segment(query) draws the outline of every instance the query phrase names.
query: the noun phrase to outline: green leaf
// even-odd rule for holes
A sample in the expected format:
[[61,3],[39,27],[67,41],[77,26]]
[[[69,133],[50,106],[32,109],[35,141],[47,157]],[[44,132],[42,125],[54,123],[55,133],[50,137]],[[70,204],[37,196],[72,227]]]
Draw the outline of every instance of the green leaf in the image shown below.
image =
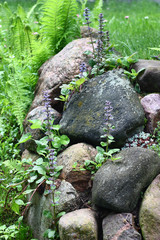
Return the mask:
[[95,158],[95,161],[98,163],[103,163],[105,160],[104,155],[102,153],[98,153]]
[[76,79],[76,84],[78,87],[83,84],[86,80],[85,78],[81,78],[77,80]]
[[108,139],[113,140],[114,138],[112,135],[108,135]]
[[20,206],[21,206],[25,205],[24,201],[20,199],[16,199],[15,202],[17,204]]
[[100,152],[102,155],[105,151],[102,147],[97,146],[96,148],[99,154]]
[[58,172],[62,170],[63,168],[63,166],[56,166],[55,170],[56,168],[56,172]]
[[37,179],[36,184],[38,184],[42,182],[42,181],[46,179],[46,178],[47,177],[43,176],[38,180]]
[[60,137],[56,136],[58,137],[54,137],[54,141],[52,141],[52,146],[57,149],[59,149],[60,148],[62,144],[61,143]]
[[46,210],[45,211],[44,209],[43,214],[46,218],[51,219],[53,218],[53,216],[51,212],[52,211]]
[[42,165],[43,163],[43,158],[38,158],[35,162],[34,164],[38,165]]
[[40,166],[34,166],[33,169],[33,171],[37,171],[38,173],[42,175],[46,175],[46,171]]
[[53,238],[54,240],[55,234],[55,230],[50,230],[48,234],[48,238]]
[[25,191],[24,190],[23,195],[31,194],[30,193],[34,191],[34,189],[29,189]]
[[71,140],[67,137],[69,136],[63,135],[61,137],[60,135],[60,140],[62,145],[68,145],[70,141]]
[[35,175],[31,177],[30,178],[28,181],[30,183],[34,182],[37,178],[37,175]]
[[107,146],[109,144],[106,142],[100,142],[100,145],[103,147]]
[[37,119],[33,120],[27,120],[31,123],[33,124],[29,127],[32,129],[41,129],[42,128],[42,124],[41,120]]
[[57,214],[57,218],[59,218],[66,214],[66,213],[67,212],[63,211]]
[[86,55],[91,55],[93,53],[89,50],[87,50],[83,53]]
[[22,136],[19,141],[18,144],[19,144],[23,143],[31,139],[32,137],[31,133],[27,133],[23,135]]
[[18,223],[22,222],[23,218],[23,216],[22,216],[18,218]]
[[61,126],[59,125],[54,125],[52,126],[53,130],[59,131],[59,130]]
[[160,48],[148,48],[152,50],[160,51]]
[[20,211],[20,208],[18,204],[13,200],[12,203],[11,208],[15,213],[19,215]]

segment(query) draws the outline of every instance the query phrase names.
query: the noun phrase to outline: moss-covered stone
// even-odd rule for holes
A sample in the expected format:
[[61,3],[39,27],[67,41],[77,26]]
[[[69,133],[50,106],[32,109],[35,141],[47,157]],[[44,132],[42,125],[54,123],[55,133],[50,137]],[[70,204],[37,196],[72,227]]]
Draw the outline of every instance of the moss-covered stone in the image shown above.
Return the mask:
[[131,135],[137,131],[142,130],[144,122],[144,112],[139,100],[139,99],[130,82],[122,73],[122,71],[118,70],[113,70],[115,71],[110,71],[100,76],[98,76],[85,82],[83,86],[82,91],[73,95],[68,105],[66,110],[63,114],[62,118],[60,122],[61,126],[61,133],[68,135],[73,141],[78,142],[85,142],[93,144],[99,144],[101,140],[101,135],[103,135],[104,121],[104,108],[106,100],[110,101],[113,108],[113,125],[115,126],[115,130],[112,133],[115,138],[116,144],[118,146],[122,146],[127,138]]

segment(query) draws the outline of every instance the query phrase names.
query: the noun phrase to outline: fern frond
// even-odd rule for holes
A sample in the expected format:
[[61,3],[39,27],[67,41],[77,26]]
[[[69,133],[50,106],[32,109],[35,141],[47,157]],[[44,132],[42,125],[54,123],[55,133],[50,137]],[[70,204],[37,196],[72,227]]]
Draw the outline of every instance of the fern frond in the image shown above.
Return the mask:
[[103,0],[96,0],[95,5],[94,3],[94,7],[92,11],[93,17],[96,22],[97,22],[99,14],[103,12]]
[[23,121],[25,117],[26,113],[26,112],[33,97],[33,93],[31,91],[30,87],[30,83],[25,80],[29,78],[28,77],[24,78],[24,71],[21,66],[19,63],[18,59],[14,58],[16,59],[13,59],[11,67],[10,65],[8,71],[9,72],[8,79],[6,85],[6,91],[9,98],[13,114],[16,116],[18,124],[19,124],[21,132],[23,129]]
[[77,3],[76,0],[63,0],[63,5],[62,3],[60,9],[59,13],[61,17],[62,35],[61,39],[59,40],[62,41],[63,39],[67,39],[68,35],[71,40],[77,36],[78,32],[78,29],[76,29],[76,15],[78,11]]
[[51,47],[50,42],[50,40],[46,38],[43,39],[39,38],[38,41],[35,39],[33,39],[31,43],[32,51],[32,55],[31,60],[30,60],[33,67],[33,70],[36,71],[38,70],[36,69],[39,69],[42,64],[54,54]]
[[81,6],[81,11],[80,14],[82,18],[83,16],[84,10],[86,7],[87,1],[89,0],[80,0]]
[[52,47],[55,51],[58,47],[58,51],[64,47],[67,42],[66,41],[67,37],[70,36],[74,37],[77,33],[75,26],[76,26],[76,22],[75,18],[77,13],[77,5],[76,0],[58,0],[60,1],[54,0],[47,0],[42,7],[44,17],[42,18],[43,30],[43,35],[44,35],[50,38]]
[[60,17],[58,14],[60,6],[60,0],[59,1],[55,0],[47,0],[42,7],[44,17],[42,19],[43,28],[42,31],[43,35],[45,35],[51,39],[52,45],[54,49],[55,47],[57,42],[60,37],[61,32],[61,28]]
[[22,6],[18,4],[17,10],[17,14],[22,20],[22,21],[26,19],[27,17],[26,13]]

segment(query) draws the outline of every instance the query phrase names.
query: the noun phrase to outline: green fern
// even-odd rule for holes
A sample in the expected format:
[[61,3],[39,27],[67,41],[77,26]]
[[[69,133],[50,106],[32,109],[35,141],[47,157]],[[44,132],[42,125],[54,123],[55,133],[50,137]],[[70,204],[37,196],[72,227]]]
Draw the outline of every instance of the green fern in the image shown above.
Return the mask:
[[80,13],[81,17],[83,17],[84,11],[84,10],[86,7],[87,1],[89,0],[80,0],[81,6],[81,12]]
[[103,12],[103,0],[96,0],[95,5],[94,3],[94,7],[92,11],[93,16],[94,20],[95,23],[93,24],[96,25],[94,24],[98,22],[98,18],[99,14]]
[[48,0],[42,5],[43,13],[44,17],[42,18],[43,30],[43,35],[50,38],[52,48],[54,49],[55,53],[60,50],[73,38],[74,38],[76,37],[74,36],[79,34],[79,30],[76,26],[76,20],[75,20],[77,12],[77,4],[76,0],[58,0],[60,1],[54,0]]
[[21,133],[23,130],[23,121],[25,117],[26,111],[26,110],[28,107],[32,98],[32,94],[30,90],[29,92],[29,83],[26,82],[26,79],[23,79],[22,69],[18,63],[18,60],[16,59],[15,58],[12,62],[11,68],[9,65],[9,70],[8,70],[10,73],[8,77],[8,80],[6,84],[7,90],[7,94],[9,98],[11,105],[12,112],[13,112],[17,119],[17,121],[20,127]]

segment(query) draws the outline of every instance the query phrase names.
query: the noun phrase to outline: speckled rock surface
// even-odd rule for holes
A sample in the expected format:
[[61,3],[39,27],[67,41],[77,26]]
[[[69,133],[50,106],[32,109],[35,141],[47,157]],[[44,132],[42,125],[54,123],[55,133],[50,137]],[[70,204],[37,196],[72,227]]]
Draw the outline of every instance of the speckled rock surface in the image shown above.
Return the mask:
[[108,161],[99,169],[95,175],[93,182],[92,195],[92,200],[97,206],[116,211],[121,212],[129,212],[133,211],[140,197],[141,193],[152,181],[160,172],[160,159],[157,153],[151,150],[138,147],[134,147],[123,150],[118,154],[114,157],[120,157],[119,160],[112,161]]
[[97,223],[95,218],[95,214],[92,210],[88,209],[81,209],[69,213],[60,218],[59,225],[59,230],[60,240],[74,240],[72,239],[81,240],[89,240],[87,239],[94,240],[98,240],[98,230]]
[[40,105],[42,105],[43,101],[43,90],[48,91],[51,97],[52,103],[52,107],[57,110],[58,107],[59,109],[59,102],[55,101],[54,99],[55,97],[59,97],[60,93],[60,89],[59,87],[64,83],[69,83],[75,76],[75,75],[79,74],[79,69],[80,63],[85,62],[88,66],[88,56],[83,53],[88,50],[92,51],[92,47],[90,43],[90,39],[88,38],[81,38],[83,39],[78,39],[71,42],[67,45],[57,54],[43,64],[39,70],[40,77],[37,83],[37,85],[35,91],[35,97],[32,103],[30,110]]
[[[58,155],[57,159],[57,163],[58,165],[62,165],[63,167],[62,171],[60,175],[60,178],[64,179],[72,184],[75,188],[77,190],[82,192],[86,190],[91,187],[90,185],[91,175],[90,171],[85,171],[79,170],[84,167],[84,164],[85,160],[90,160],[94,161],[97,151],[94,147],[88,144],[83,143],[79,143],[73,145],[69,147],[60,154]],[[72,167],[75,163],[77,164],[75,168]]]
[[103,219],[102,228],[103,226],[103,240],[140,240],[142,239],[140,234],[134,229],[134,225],[133,216],[131,213],[123,213],[121,214],[110,214]]
[[133,64],[132,68],[134,68],[137,72],[143,68],[145,68],[145,70],[138,75],[137,81],[139,84],[142,92],[143,91],[149,93],[159,92],[160,90],[160,61],[154,60],[139,60],[139,61],[134,64]]
[[153,133],[154,130],[157,126],[157,122],[160,121],[160,94],[159,94],[153,93],[155,94],[149,94],[144,97],[141,99],[141,103],[144,109],[147,120],[148,120],[146,124],[146,130],[151,133]]
[[60,122],[61,128],[61,133],[68,135],[72,139],[77,142],[85,142],[96,145],[100,145],[101,137],[104,133],[103,131],[105,118],[104,115],[104,108],[106,100],[110,101],[113,108],[112,114],[114,119],[113,118],[112,124],[116,127],[112,133],[115,138],[116,144],[118,146],[122,146],[127,138],[134,133],[143,129],[144,119],[144,112],[137,95],[132,86],[129,80],[118,70],[113,70],[115,71],[110,71],[100,76],[91,79],[84,83],[83,87],[81,92],[73,95],[70,101],[66,110],[63,114],[62,118]]
[[142,232],[142,234],[145,240],[159,240],[160,238],[160,175],[158,175],[153,181],[145,193],[144,196],[141,207],[140,212],[140,225]]
[[[29,209],[27,216],[27,221],[32,230],[33,230],[34,238],[36,238],[39,240],[44,240],[43,234],[47,229],[51,228],[53,223],[53,219],[51,218],[47,218],[43,213],[45,210],[50,211],[53,215],[53,208],[51,202],[52,204],[53,197],[51,193],[47,195],[42,194],[42,195],[37,192],[36,192],[33,197],[31,203],[32,203]],[[79,201],[80,203],[79,197],[76,191],[71,184],[65,181],[62,181],[60,186],[55,193],[55,195],[57,191],[61,193],[57,195],[59,198],[59,203],[56,207],[56,214],[57,214],[63,211],[68,212],[73,211],[79,208]]]

